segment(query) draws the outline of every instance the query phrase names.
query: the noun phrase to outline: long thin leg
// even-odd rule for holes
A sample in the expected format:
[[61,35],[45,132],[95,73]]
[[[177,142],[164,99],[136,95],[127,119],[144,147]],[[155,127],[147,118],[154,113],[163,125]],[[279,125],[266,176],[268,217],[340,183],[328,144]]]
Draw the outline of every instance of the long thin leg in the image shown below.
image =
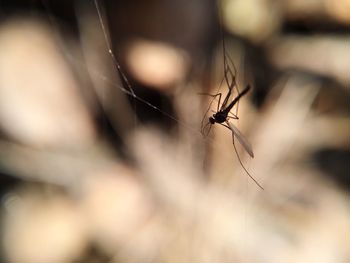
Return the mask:
[[[230,70],[230,74],[234,74],[232,75],[235,76],[237,75],[237,70],[234,63],[229,55],[225,54],[225,59],[227,66]],[[235,87],[235,89],[237,92],[238,95],[240,92],[239,88],[236,82],[236,78],[233,79],[233,80],[231,89]],[[238,114],[239,102],[237,102],[236,113],[237,116]],[[231,67],[232,65],[233,71],[232,73]]]
[[[228,89],[228,92],[221,106],[221,110],[222,109],[226,108],[226,106],[231,95],[233,87],[234,87],[235,83],[234,84],[233,79],[231,83],[230,83],[227,76],[227,71],[225,71],[225,78]],[[229,70],[230,74],[232,73]]]
[[217,123],[227,128],[231,131],[231,129],[228,125],[221,123]]
[[231,119],[238,120],[239,119],[238,116],[227,116],[227,119]]
[[204,93],[196,93],[199,95],[207,96],[214,97],[214,98],[220,94],[221,93],[216,94]]
[[[217,106],[217,113],[219,110],[220,105],[222,94],[223,93],[214,94],[216,95],[205,93],[199,93],[199,95],[211,96],[212,97],[215,99],[218,95],[219,97],[219,98]],[[211,103],[209,107],[210,109],[210,107],[212,103]],[[207,110],[206,114],[208,112]]]
[[[225,58],[226,67],[228,68],[229,72],[232,77],[232,79],[229,86],[233,86],[230,88],[232,89],[235,85],[239,94],[239,92],[238,87],[236,82],[237,70],[230,56],[226,53],[224,54]],[[232,72],[231,66],[233,67],[233,71]]]
[[[236,74],[232,72],[232,71],[229,65],[227,63],[226,66],[227,70],[225,70],[225,79],[226,83],[230,90],[231,89],[236,85]],[[229,78],[230,76],[230,80]]]
[[[256,185],[263,190],[264,190],[264,188],[259,183],[248,171],[245,167],[238,153],[234,140],[234,135],[232,138],[232,142],[234,147],[235,153],[241,166],[249,177],[253,180]],[[227,128],[231,131],[231,129],[228,125],[220,123],[219,124]]]
[[[203,136],[207,136],[210,132],[212,125],[209,121],[204,127],[201,132]],[[209,125],[209,128],[207,132],[205,130],[208,125]]]
[[[210,132],[207,133],[205,133],[205,130],[208,125],[210,125],[210,122],[207,122],[209,123],[205,123],[207,124],[205,125],[201,128],[201,132],[203,136],[205,136]],[[210,131],[210,127],[209,130]]]
[[239,119],[239,118],[236,114],[229,112],[228,116],[230,116],[234,118]]
[[[217,105],[217,110],[219,107],[220,103],[222,94],[220,93],[214,95],[210,94],[203,94],[205,93],[201,94],[202,95],[207,95],[213,97],[212,101],[210,102],[209,106],[204,115],[201,122],[201,130],[203,131],[205,127],[204,126],[204,121],[207,116],[207,114],[209,111],[214,100],[218,95],[219,97],[219,101]],[[202,133],[204,136],[203,132]]]
[[223,94],[219,93],[219,100],[217,106],[217,113],[219,111],[220,105],[222,95]]
[[[230,68],[230,70],[233,74],[233,76],[236,76],[237,74],[237,70],[234,63],[233,62],[231,57],[226,53],[225,55],[227,60],[228,58],[228,62],[229,62],[228,64],[226,59],[226,63],[229,68]],[[234,70],[234,71],[233,73],[230,67],[229,64],[230,63],[232,66]]]
[[254,182],[257,186],[263,190],[265,189],[259,184],[259,183],[248,171],[243,164],[236,148],[236,146],[234,142],[234,136],[233,139],[233,144],[235,152],[240,164],[246,173]]
[[[237,92],[239,93],[239,90],[237,85],[236,80],[237,71],[233,62],[231,58],[227,55],[226,50],[224,53],[224,78],[226,82],[228,89],[228,93],[222,105],[222,109],[225,108],[232,93],[233,88],[236,87]],[[232,71],[231,66],[232,64],[234,71],[235,72]]]

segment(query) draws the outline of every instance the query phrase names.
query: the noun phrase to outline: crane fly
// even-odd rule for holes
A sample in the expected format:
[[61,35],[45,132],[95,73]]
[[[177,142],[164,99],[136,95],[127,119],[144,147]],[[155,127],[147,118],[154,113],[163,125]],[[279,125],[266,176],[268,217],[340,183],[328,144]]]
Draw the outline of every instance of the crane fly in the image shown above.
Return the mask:
[[[228,115],[230,111],[233,107],[239,100],[242,96],[243,96],[250,90],[250,86],[249,85],[240,93],[239,93],[237,97],[225,108],[221,107],[221,109],[215,113],[210,117],[209,116],[209,121],[210,125],[212,125],[216,123],[220,124],[224,126],[232,131],[232,135],[235,136],[240,143],[248,154],[249,154],[253,159],[254,155],[252,148],[250,144],[245,138],[243,135],[233,123],[228,120],[231,119],[238,119],[237,115],[233,116]],[[219,104],[220,102],[220,97],[219,99]]]
[[[243,164],[239,155],[236,148],[235,141],[235,137],[252,159],[254,155],[251,144],[248,141],[235,125],[229,120],[238,120],[237,112],[236,110],[236,114],[231,113],[231,111],[241,98],[249,92],[251,86],[247,85],[243,91],[239,91],[235,80],[235,76],[226,61],[224,59],[225,71],[225,80],[229,89],[221,105],[222,93],[214,94],[216,95],[206,94],[201,95],[207,95],[213,97],[213,99],[202,121],[202,134],[205,136],[209,134],[212,125],[216,123],[221,125],[227,128],[231,131],[232,135],[232,140],[235,151],[240,164],[247,174],[255,183],[259,188],[264,189],[259,183],[248,171]],[[213,102],[216,97],[218,97],[217,110],[208,119],[208,123],[205,125],[203,125],[206,116]],[[231,96],[233,92],[235,86],[238,94],[230,103],[229,101]]]

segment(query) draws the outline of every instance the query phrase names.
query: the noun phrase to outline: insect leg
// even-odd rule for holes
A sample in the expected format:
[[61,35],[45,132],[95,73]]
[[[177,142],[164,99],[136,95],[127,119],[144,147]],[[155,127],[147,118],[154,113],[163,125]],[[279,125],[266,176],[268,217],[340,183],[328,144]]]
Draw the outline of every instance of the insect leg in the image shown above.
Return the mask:
[[230,131],[231,129],[228,125],[221,123],[217,123],[229,129]]
[[[219,111],[219,106],[221,101],[222,93],[214,94],[216,95],[205,93],[198,93],[198,95],[203,95],[213,97],[214,100],[217,96],[219,96],[219,100],[217,106],[218,104],[217,108],[217,111]],[[209,108],[210,108],[210,107],[212,103],[211,101]]]
[[215,94],[205,93],[198,93],[198,95],[209,96],[214,98],[220,94],[222,93]]
[[259,183],[248,171],[243,164],[236,148],[236,146],[234,142],[234,135],[233,138],[233,144],[236,155],[241,166],[249,177],[253,180],[256,185],[261,189],[264,190],[264,189],[260,183],[259,185]]
[[261,185],[248,171],[245,167],[238,153],[235,143],[235,134],[231,128],[231,127],[225,124],[219,123],[221,125],[231,130],[232,132],[232,142],[234,147],[235,153],[241,166],[249,177],[253,180],[256,185],[263,190],[265,189],[261,186]]
[[[204,126],[204,121],[207,116],[208,113],[214,100],[218,95],[219,97],[219,101],[217,105],[217,108],[219,108],[220,103],[222,94],[220,93],[214,95],[210,94],[202,93],[198,95],[205,95],[213,97],[212,101],[210,102],[209,106],[204,115],[201,122],[201,128],[202,126],[201,130],[203,131],[206,126]],[[202,133],[203,135],[203,132]]]
[[232,119],[237,120],[239,119],[239,117],[235,115],[233,116],[227,116],[228,119]]
[[217,113],[219,110],[221,99],[222,94],[220,92],[219,95],[219,100],[217,106]]
[[209,129],[207,133],[205,131],[206,127],[211,124],[210,123],[209,121],[208,123],[205,124],[207,125],[203,125],[205,126],[201,128],[201,132],[203,136],[204,136],[208,135],[211,127],[209,127]]

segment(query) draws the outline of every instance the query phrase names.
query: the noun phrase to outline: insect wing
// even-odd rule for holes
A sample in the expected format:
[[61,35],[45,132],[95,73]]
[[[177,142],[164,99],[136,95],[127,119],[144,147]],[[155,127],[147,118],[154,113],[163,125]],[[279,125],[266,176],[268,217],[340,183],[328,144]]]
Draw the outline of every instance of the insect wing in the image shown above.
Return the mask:
[[254,158],[254,155],[251,144],[250,144],[244,136],[238,129],[236,126],[229,122],[227,122],[232,132],[232,137],[233,141],[235,136],[239,142],[250,156],[253,158]]

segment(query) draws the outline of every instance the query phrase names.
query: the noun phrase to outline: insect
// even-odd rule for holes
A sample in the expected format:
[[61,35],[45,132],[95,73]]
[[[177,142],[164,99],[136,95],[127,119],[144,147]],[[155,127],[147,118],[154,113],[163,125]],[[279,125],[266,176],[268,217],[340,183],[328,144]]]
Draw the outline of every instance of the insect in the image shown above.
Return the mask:
[[[202,94],[214,97],[202,121],[202,134],[206,135],[209,134],[211,126],[216,123],[222,125],[231,130],[233,143],[236,154],[241,165],[250,178],[262,189],[264,189],[245,168],[237,152],[234,141],[235,137],[252,158],[254,157],[251,145],[249,143],[242,134],[229,120],[232,119],[238,119],[237,112],[234,114],[230,112],[235,105],[239,103],[240,98],[246,94],[250,90],[250,86],[248,86],[240,93],[236,84],[236,69],[232,61],[228,55],[227,57],[225,46],[224,35],[222,31],[222,39],[224,59],[224,77],[222,82],[225,80],[229,90],[220,107],[220,105],[222,94],[220,93],[215,95],[207,94]],[[103,20],[98,2],[98,0],[94,0],[98,16],[109,52],[119,72],[126,83],[127,83],[128,89],[120,88],[125,93],[142,102],[177,122],[185,127],[189,127],[171,115],[161,110],[147,101],[137,96],[134,92],[126,77],[122,71],[118,62],[115,58],[111,48],[107,35]],[[217,96],[219,96],[219,101],[217,105],[217,111],[209,118],[209,122],[204,126],[203,123],[212,103]],[[232,93],[233,95],[234,87],[238,94],[229,104]],[[208,132],[204,132],[208,126],[209,127]],[[231,65],[233,69],[232,71]]]
[[[251,144],[248,141],[235,125],[229,120],[231,119],[238,120],[237,112],[236,110],[236,114],[231,113],[231,111],[241,98],[249,92],[251,86],[247,85],[243,91],[240,92],[237,87],[235,78],[236,74],[233,72],[226,59],[226,55],[224,52],[224,63],[225,71],[224,78],[226,82],[228,88],[228,92],[225,97],[221,105],[222,93],[214,94],[216,95],[206,94],[202,93],[201,95],[207,95],[213,97],[209,107],[202,121],[202,134],[205,136],[209,134],[212,125],[219,124],[227,128],[231,131],[232,135],[232,140],[235,151],[239,161],[242,167],[250,178],[254,181],[256,185],[262,189],[263,188],[259,183],[248,171],[243,164],[239,155],[236,148],[235,142],[235,138],[237,138],[238,142],[242,145],[245,151],[254,159],[254,155]],[[213,102],[216,97],[218,97],[217,110],[210,116],[206,125],[203,125],[206,116]],[[231,102],[229,102],[235,87],[238,94]],[[232,61],[230,59],[230,63],[234,66]]]

